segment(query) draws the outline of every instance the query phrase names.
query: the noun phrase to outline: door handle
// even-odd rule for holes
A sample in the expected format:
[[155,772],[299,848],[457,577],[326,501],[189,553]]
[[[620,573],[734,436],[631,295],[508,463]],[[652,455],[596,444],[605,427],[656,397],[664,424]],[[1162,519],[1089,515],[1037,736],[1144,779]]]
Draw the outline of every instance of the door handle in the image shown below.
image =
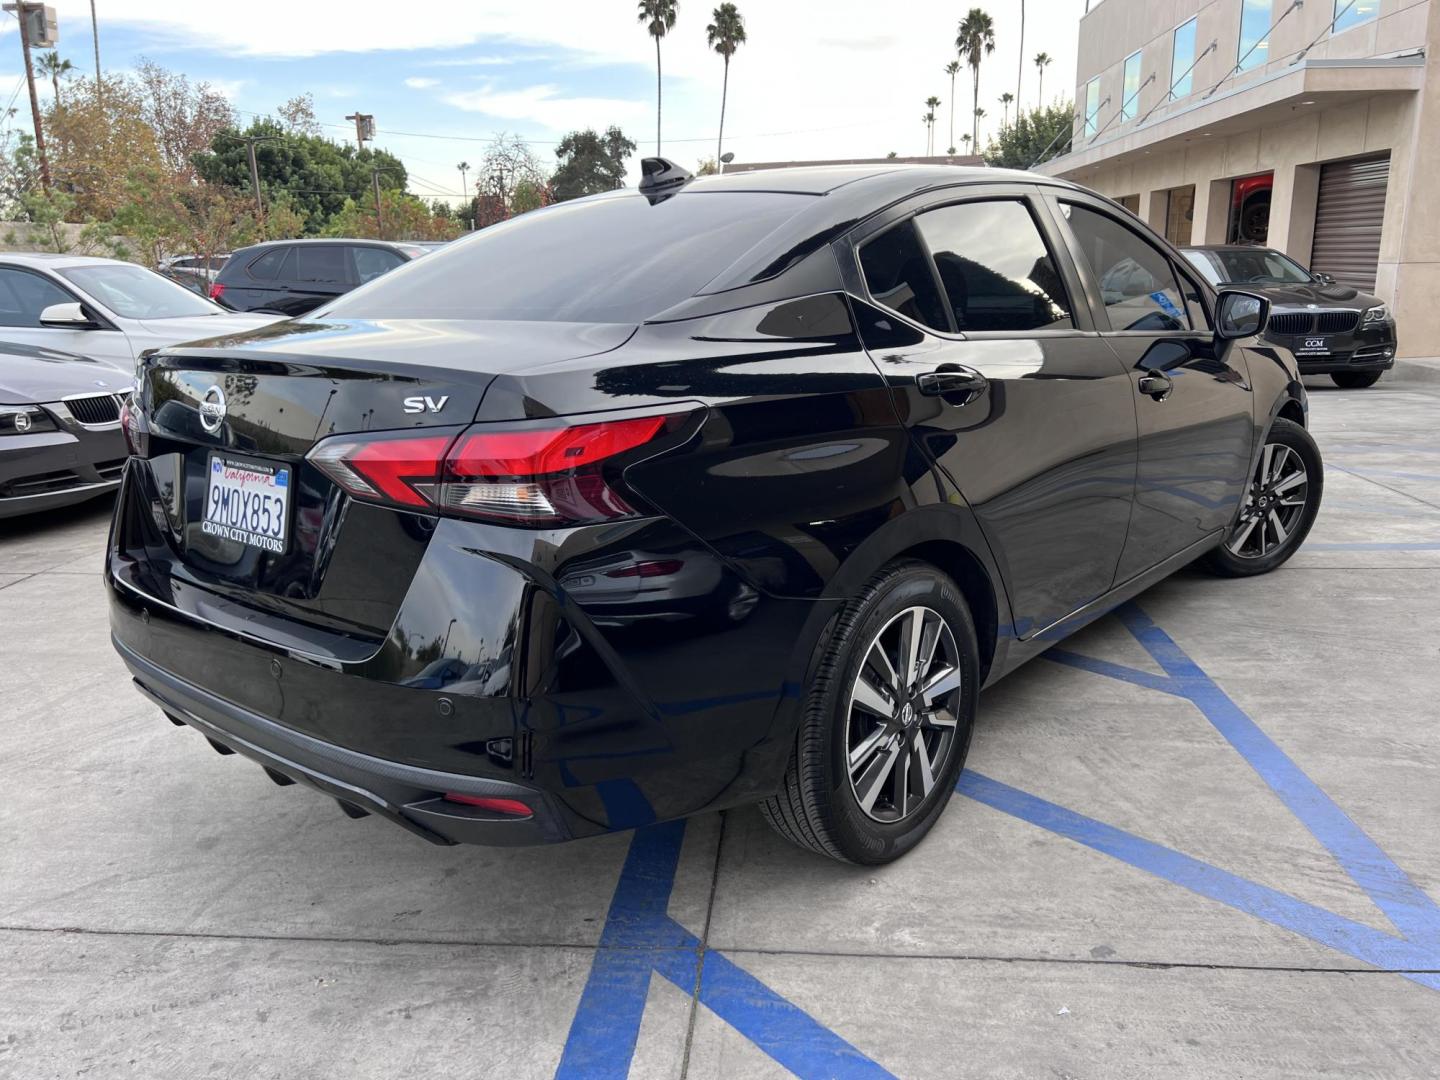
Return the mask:
[[1156,401],[1163,401],[1170,396],[1174,387],[1173,382],[1169,376],[1160,372],[1148,372],[1141,375],[1138,381],[1137,386],[1139,392],[1149,396]]
[[954,404],[965,404],[988,388],[988,380],[977,371],[952,364],[939,366],[934,372],[920,374],[916,380],[920,393],[930,396],[948,396],[956,394],[965,394],[965,400]]

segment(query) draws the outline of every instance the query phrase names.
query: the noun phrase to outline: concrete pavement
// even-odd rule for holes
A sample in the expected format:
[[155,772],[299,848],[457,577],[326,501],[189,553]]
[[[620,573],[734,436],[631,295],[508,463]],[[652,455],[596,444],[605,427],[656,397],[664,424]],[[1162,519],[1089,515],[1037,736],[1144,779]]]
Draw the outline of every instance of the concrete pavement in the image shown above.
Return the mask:
[[298,1077],[803,1076],[998,1077],[1433,1076],[1440,1056],[1440,920],[1427,905],[1440,881],[1440,383],[1409,378],[1403,369],[1368,391],[1336,391],[1313,379],[1312,422],[1327,458],[1326,503],[1307,547],[1280,573],[1240,583],[1184,572],[1062,645],[1069,658],[1038,660],[985,694],[965,784],[931,837],[911,857],[881,871],[844,867],[798,853],[774,836],[752,809],[546,850],[435,849],[375,820],[349,821],[329,801],[296,787],[280,789],[240,758],[220,758],[192,731],[173,728],[133,691],[109,647],[97,568],[107,521],[103,505],[0,527],[0,1077]]

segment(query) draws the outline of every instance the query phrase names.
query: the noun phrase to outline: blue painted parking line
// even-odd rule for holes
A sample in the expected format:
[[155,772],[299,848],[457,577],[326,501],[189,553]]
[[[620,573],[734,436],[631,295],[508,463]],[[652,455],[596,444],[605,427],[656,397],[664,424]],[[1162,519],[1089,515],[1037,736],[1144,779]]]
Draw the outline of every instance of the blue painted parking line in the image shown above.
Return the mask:
[[[1133,602],[1115,613],[1164,673],[1159,674],[1054,648],[1044,655],[1056,663],[1187,700],[1201,712],[1396,927],[1397,935],[1379,930],[971,771],[963,773],[956,792],[1201,895],[1430,989],[1440,990],[1440,909],[1381,849],[1188,655]],[[645,826],[634,834],[556,1075],[560,1080],[619,1080],[629,1074],[652,976],[658,974],[710,1010],[782,1066],[800,1077],[881,1078],[893,1075],[793,1003],[696,937],[667,914],[685,829],[684,821]],[[633,802],[633,794],[616,789],[606,801],[623,807]]]
[[716,951],[705,948],[700,940],[666,914],[685,830],[683,820],[642,828],[634,835],[556,1075],[561,1080],[618,1080],[628,1075],[644,1011],[652,972],[658,973],[688,995],[692,995],[765,1053],[796,1075],[864,1080],[894,1079],[891,1074],[792,1003]]

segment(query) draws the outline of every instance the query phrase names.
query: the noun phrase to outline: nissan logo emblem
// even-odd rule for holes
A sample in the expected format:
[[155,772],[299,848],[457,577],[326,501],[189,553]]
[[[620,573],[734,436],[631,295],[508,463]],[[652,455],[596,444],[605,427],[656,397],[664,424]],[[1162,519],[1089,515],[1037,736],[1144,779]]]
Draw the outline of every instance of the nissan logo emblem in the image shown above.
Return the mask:
[[225,419],[227,408],[224,394],[218,385],[212,385],[205,393],[199,406],[200,422],[205,431],[211,434],[219,433]]

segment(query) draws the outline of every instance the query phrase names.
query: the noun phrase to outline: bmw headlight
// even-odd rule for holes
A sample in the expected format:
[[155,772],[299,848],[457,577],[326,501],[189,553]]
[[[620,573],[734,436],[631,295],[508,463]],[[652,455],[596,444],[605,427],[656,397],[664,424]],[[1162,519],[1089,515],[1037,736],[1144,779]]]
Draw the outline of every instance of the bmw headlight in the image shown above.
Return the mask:
[[1366,309],[1363,318],[1363,325],[1372,325],[1388,321],[1390,315],[1387,305],[1382,304]]
[[22,405],[18,406],[0,405],[0,437],[11,435],[23,435],[43,431],[55,430],[54,422],[44,410],[36,406]]

